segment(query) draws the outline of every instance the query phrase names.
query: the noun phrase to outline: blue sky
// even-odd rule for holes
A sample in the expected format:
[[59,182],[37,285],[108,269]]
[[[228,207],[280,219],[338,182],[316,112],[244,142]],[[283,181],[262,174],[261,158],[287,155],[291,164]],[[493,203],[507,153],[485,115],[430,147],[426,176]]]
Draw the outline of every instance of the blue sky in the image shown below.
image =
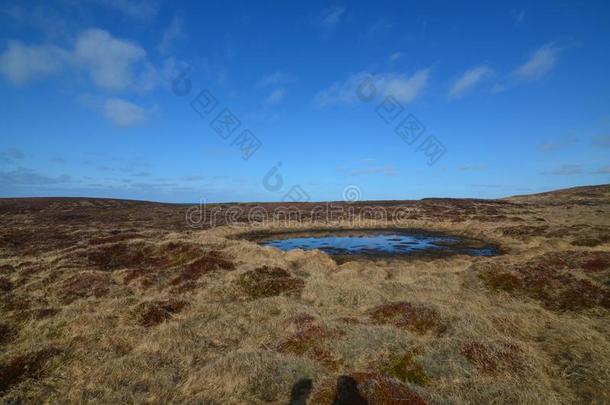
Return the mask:
[[0,197],[51,196],[116,197],[174,202],[225,201],[341,200],[349,189],[363,199],[409,199],[436,196],[492,198],[610,181],[610,4],[603,1],[573,2],[402,2],[184,2],[125,0],[60,1],[52,2],[0,2]]

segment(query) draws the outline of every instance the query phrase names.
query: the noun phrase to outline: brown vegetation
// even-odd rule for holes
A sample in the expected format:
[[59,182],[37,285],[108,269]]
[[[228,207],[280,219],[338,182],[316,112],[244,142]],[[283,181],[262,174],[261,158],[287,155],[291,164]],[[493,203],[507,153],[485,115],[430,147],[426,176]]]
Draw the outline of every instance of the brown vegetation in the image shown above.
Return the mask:
[[[318,387],[314,387],[310,403],[312,404],[329,405],[336,403],[367,404],[399,404],[426,405],[427,403],[418,393],[406,386],[401,384],[386,376],[374,373],[363,373],[359,372],[340,377],[335,381],[335,379],[329,379],[321,383]],[[338,398],[339,402],[335,402]]]
[[187,306],[187,302],[178,300],[169,299],[167,300],[162,300],[142,302],[133,310],[132,315],[138,324],[145,327],[155,326],[170,319],[175,314],[180,312],[183,308]]
[[491,346],[480,342],[470,342],[463,345],[461,349],[461,353],[482,372],[487,373],[494,373],[500,371],[505,371],[515,374],[519,374],[525,367],[525,361],[522,352],[517,346],[510,344],[504,344]]
[[278,267],[272,267],[264,266],[254,270],[248,271],[242,274],[238,279],[237,283],[249,297],[254,299],[268,297],[277,296],[281,294],[292,296],[299,296],[305,285],[303,280],[296,277],[286,270]]
[[[290,232],[296,224],[247,225],[247,213],[252,204],[239,204],[238,227],[223,226],[222,217],[234,204],[219,206],[219,227],[194,229],[185,225],[186,206],[99,199],[9,199],[0,201],[0,403],[140,403],[287,404],[294,388],[310,404],[330,404],[339,399],[353,404],[530,403],[610,403],[610,185],[498,200],[427,199],[420,201],[379,201],[372,206],[409,209],[406,217],[375,220],[355,227],[424,229],[462,236],[499,246],[504,254],[495,257],[439,256],[369,260],[358,256],[335,260],[320,252],[283,252],[258,245],[241,237],[246,232]],[[312,228],[330,231],[354,226],[334,212],[334,222],[319,220]],[[348,206],[356,214],[371,218],[370,203],[357,202]],[[317,203],[293,204],[307,218],[316,218],[310,211]],[[263,204],[263,210],[269,213],[283,204]]]
[[409,302],[393,302],[375,307],[368,312],[373,322],[380,324],[393,324],[397,327],[407,329],[420,334],[424,334],[429,331],[433,331],[438,334],[442,333],[446,330],[446,326],[442,323],[438,311],[431,307],[419,304],[415,305]]
[[610,286],[598,283],[610,275],[610,255],[606,252],[572,252],[568,251],[542,255],[525,262],[513,264],[499,268],[499,266],[483,271],[478,275],[490,289],[510,292],[518,295],[531,297],[542,302],[547,308],[555,310],[579,310],[592,308],[598,306],[610,309]]
[[29,353],[12,358],[5,364],[0,363],[0,393],[4,392],[12,386],[27,378],[35,378],[40,377],[46,362],[53,357],[61,353],[61,351],[55,348],[48,348]]

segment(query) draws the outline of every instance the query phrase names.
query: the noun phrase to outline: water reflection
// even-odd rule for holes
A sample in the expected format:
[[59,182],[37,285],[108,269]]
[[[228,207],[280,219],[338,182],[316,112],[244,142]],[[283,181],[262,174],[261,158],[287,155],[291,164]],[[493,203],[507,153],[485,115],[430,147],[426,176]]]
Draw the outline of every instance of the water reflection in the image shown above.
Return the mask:
[[317,249],[332,255],[339,255],[378,254],[391,255],[425,253],[461,253],[474,256],[492,256],[498,254],[497,249],[491,246],[485,246],[481,242],[454,236],[447,236],[436,234],[428,234],[420,232],[398,231],[376,231],[349,233],[339,231],[335,233],[321,232],[311,232],[307,234],[286,234],[273,236],[260,242],[266,246],[275,247],[285,251],[296,249],[310,250]]

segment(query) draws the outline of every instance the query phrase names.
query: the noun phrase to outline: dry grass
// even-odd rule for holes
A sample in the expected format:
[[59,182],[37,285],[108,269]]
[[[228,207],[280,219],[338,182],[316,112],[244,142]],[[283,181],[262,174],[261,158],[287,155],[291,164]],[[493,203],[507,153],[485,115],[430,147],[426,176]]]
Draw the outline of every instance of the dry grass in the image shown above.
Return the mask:
[[293,276],[287,270],[277,267],[272,268],[267,266],[264,266],[241,274],[237,281],[237,283],[243,290],[246,295],[253,299],[276,296],[283,294],[296,297],[300,295],[305,284],[303,280]]
[[[416,202],[381,202],[387,206],[407,205],[412,213],[399,224],[379,221],[368,226],[431,229],[498,243],[506,254],[493,258],[458,256],[433,258],[334,261],[322,252],[280,252],[235,237],[240,233],[257,230],[291,230],[294,226],[267,228],[244,226],[194,230],[184,227],[186,207],[107,200],[0,200],[3,228],[0,232],[0,403],[69,402],[251,404],[287,404],[292,397],[308,398],[308,404],[330,404],[336,400],[354,404],[579,403],[610,403],[610,186],[493,201],[433,199]],[[347,227],[339,217],[334,223],[316,223],[317,228]]]

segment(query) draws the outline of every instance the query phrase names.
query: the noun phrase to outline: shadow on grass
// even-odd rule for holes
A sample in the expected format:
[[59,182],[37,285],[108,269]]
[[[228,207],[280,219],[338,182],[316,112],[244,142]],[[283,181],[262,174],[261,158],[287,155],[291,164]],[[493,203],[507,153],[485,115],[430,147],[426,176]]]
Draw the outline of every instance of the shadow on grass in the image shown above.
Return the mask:
[[[337,380],[336,394],[332,404],[335,405],[367,405],[368,403],[366,399],[359,392],[356,380],[349,376],[340,376]],[[312,389],[313,384],[311,379],[302,379],[293,384],[289,405],[306,405],[308,399]]]

